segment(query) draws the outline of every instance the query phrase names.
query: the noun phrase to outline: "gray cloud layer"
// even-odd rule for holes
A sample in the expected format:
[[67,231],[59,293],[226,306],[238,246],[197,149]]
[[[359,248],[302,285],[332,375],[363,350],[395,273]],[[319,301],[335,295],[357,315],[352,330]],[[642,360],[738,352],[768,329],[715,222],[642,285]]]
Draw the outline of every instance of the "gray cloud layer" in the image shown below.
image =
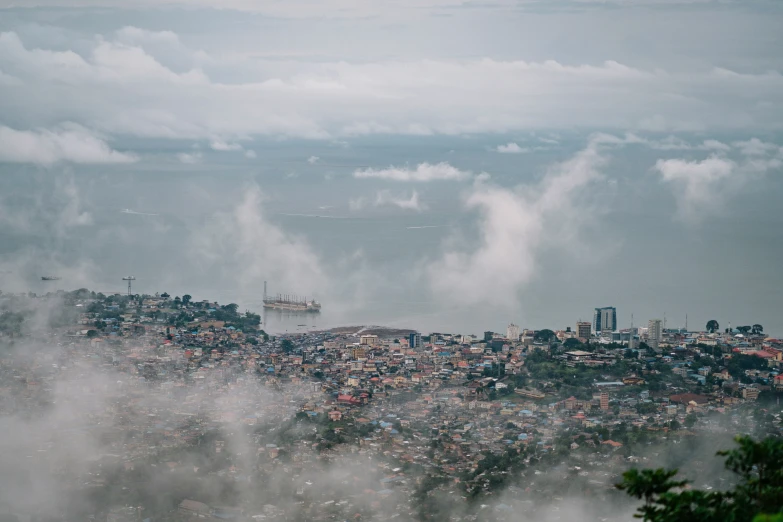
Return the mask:
[[[242,59],[231,66],[252,74],[246,82],[224,82],[205,72],[221,58],[184,47],[173,32],[151,32],[130,27],[95,39],[85,52],[36,48],[11,31],[0,34],[0,70],[16,80],[1,85],[3,118],[24,122],[16,130],[56,126],[68,120],[105,133],[161,138],[206,138],[219,148],[238,148],[229,139],[264,134],[318,138],[372,134],[452,134],[509,131],[535,127],[595,126],[663,130],[718,128],[778,128],[783,120],[783,76],[776,71],[750,75],[719,68],[684,73],[641,69],[610,61],[599,64],[568,65],[554,61],[534,62],[485,59],[462,61],[429,60],[364,63],[285,63]],[[161,55],[161,45],[190,65],[178,71],[164,65],[155,54]]]

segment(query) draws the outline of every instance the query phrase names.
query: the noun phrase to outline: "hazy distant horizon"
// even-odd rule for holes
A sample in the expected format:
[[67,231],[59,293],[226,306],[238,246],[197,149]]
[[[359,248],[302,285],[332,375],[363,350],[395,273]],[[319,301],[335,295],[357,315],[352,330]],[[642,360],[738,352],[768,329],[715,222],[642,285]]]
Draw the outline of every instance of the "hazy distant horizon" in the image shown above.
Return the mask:
[[769,334],[783,335],[779,261],[783,248],[783,124],[782,5],[771,2],[559,1],[553,3],[422,0],[368,4],[339,0],[313,4],[231,1],[184,0],[160,6],[155,2],[28,0],[0,4],[0,291],[37,291],[41,275],[60,275],[63,287],[123,291],[122,276],[133,274],[137,291],[192,295],[259,310],[265,279],[271,291],[315,296],[324,304],[319,326],[372,324],[476,334],[512,323],[531,328],[563,328],[591,318],[594,307],[616,306],[621,328],[666,316],[668,325],[701,328],[712,318],[723,326],[761,323]]

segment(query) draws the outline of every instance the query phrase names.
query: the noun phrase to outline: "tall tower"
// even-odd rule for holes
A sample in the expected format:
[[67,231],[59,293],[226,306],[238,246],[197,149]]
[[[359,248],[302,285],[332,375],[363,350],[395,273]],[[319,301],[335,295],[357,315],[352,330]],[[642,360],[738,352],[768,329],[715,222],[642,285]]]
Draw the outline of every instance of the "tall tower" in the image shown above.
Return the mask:
[[507,326],[506,338],[513,341],[518,341],[520,337],[520,327],[512,323]]
[[648,345],[657,351],[660,342],[662,338],[662,319],[651,319],[648,323],[648,330],[647,334],[648,340]]
[[594,330],[599,335],[602,332],[614,332],[617,328],[617,315],[615,307],[604,307],[602,308],[595,308],[593,324]]
[[132,295],[132,283],[136,278],[133,276],[128,276],[122,278],[123,281],[127,281],[128,283],[128,296]]
[[589,342],[591,337],[591,322],[586,322],[580,321],[576,323],[576,333],[578,338],[585,339],[586,342]]

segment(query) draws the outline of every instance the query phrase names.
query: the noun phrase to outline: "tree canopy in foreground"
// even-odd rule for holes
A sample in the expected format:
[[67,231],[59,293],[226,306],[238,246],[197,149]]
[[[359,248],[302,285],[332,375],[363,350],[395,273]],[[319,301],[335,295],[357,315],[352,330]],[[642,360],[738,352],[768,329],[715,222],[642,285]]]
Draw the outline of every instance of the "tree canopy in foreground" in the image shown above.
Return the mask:
[[746,435],[734,438],[739,447],[731,450],[718,452],[719,456],[726,457],[725,467],[737,475],[737,483],[733,490],[725,491],[704,491],[690,487],[688,480],[675,480],[677,470],[656,469],[630,470],[623,475],[623,481],[615,487],[645,502],[637,511],[636,517],[651,522],[781,522],[783,510],[783,437],[770,437],[758,442]]

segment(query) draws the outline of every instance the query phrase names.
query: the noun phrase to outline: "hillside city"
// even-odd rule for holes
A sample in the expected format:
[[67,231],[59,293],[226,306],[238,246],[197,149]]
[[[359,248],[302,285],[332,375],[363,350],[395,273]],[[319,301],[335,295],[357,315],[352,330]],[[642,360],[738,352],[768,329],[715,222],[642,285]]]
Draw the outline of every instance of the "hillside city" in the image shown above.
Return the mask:
[[169,295],[107,295],[83,290],[42,295],[0,294],[0,418],[6,423],[45,421],[51,428],[8,437],[8,466],[18,466],[33,483],[39,474],[55,478],[61,493],[14,510],[17,517],[40,521],[87,519],[111,522],[186,520],[510,520],[522,510],[543,520],[569,520],[564,507],[574,495],[587,500],[596,520],[627,520],[637,503],[614,487],[629,467],[678,466],[711,489],[732,480],[709,466],[716,449],[709,441],[729,441],[736,432],[760,437],[783,435],[779,399],[783,392],[783,341],[765,335],[762,325],[730,327],[713,320],[699,329],[669,328],[656,318],[640,328],[618,329],[615,308],[596,308],[594,321],[536,330],[509,324],[505,332],[484,332],[481,336],[356,326],[277,336],[265,332],[259,315],[230,304]]

